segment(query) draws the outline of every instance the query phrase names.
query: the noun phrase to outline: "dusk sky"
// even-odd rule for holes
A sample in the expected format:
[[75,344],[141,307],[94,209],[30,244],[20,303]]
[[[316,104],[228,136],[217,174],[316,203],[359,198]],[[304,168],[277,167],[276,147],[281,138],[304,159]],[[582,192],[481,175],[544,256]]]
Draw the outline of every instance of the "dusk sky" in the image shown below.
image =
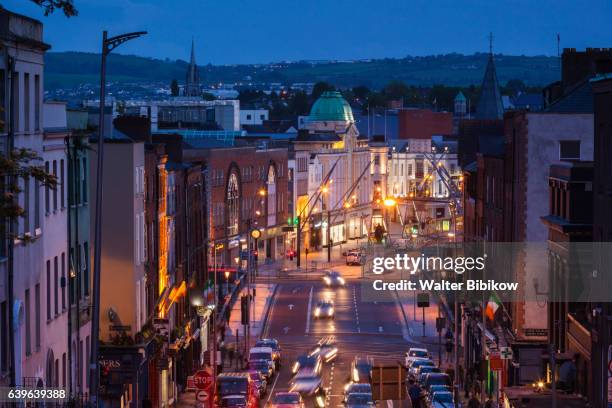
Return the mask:
[[454,52],[470,54],[488,49],[488,32],[494,32],[494,50],[499,54],[556,55],[556,33],[561,34],[561,47],[612,47],[612,30],[608,29],[612,3],[606,0],[576,1],[561,0],[467,1],[446,0],[436,1],[397,0],[368,1],[364,0],[127,0],[74,0],[80,15],[68,19],[60,12],[45,18],[42,10],[28,0],[0,0],[5,8],[39,19],[44,23],[45,42],[52,44],[52,51],[79,51],[98,52],[102,29],[107,29],[110,35],[145,29],[150,35],[121,47],[119,52],[157,58],[188,59],[191,39],[195,39],[198,64],[262,63],[275,61],[309,59],[354,59],[439,54]]

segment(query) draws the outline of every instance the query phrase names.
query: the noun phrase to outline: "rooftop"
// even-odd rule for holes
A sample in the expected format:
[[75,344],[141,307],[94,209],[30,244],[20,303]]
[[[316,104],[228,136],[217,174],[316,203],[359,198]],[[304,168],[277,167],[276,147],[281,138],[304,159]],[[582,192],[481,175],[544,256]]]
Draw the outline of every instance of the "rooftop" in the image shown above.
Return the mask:
[[354,122],[354,119],[351,107],[339,92],[335,91],[327,91],[322,94],[315,102],[312,106],[308,120],[312,122],[333,121],[343,121]]

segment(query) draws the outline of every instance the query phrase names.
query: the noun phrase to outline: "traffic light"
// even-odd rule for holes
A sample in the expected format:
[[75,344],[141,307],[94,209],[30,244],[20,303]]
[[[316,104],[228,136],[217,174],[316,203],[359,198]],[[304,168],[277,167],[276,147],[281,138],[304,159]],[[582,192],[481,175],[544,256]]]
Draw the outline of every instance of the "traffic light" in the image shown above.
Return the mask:
[[241,295],[241,322],[244,326],[249,324],[249,299],[247,295],[243,295],[242,297]]
[[418,234],[418,226],[417,224],[413,224],[412,228],[411,229],[412,234]]

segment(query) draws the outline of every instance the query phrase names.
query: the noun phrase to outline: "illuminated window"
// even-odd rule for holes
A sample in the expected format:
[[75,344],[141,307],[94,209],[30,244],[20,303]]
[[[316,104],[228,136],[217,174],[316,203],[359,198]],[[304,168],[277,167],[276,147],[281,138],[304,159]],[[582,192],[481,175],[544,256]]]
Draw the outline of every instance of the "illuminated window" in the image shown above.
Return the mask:
[[236,173],[232,172],[230,175],[227,190],[228,224],[227,225],[228,235],[234,235],[238,233],[239,219],[239,210],[240,206],[239,199],[239,190],[238,181]]

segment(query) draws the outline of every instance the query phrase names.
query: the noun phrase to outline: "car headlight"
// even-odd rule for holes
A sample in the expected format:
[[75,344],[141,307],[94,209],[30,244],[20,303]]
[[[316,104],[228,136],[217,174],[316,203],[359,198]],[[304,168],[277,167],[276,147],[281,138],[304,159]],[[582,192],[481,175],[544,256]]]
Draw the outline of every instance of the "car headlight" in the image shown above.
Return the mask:
[[320,310],[321,309],[317,308],[315,310],[315,315],[317,318],[320,314]]
[[331,279],[328,277],[326,276],[323,278],[325,283],[328,285],[331,283]]
[[344,278],[340,277],[338,279],[340,283],[340,284],[344,285],[345,283],[345,282]]
[[331,307],[328,312],[328,315],[331,316],[333,315],[334,311],[333,307],[332,309]]
[[324,406],[324,400],[322,396],[320,395],[319,394],[316,398],[317,406],[321,408],[325,407]]
[[359,374],[357,369],[355,368],[353,368],[352,373],[353,377],[353,381],[356,382],[360,381],[359,380]]
[[294,373],[294,374],[298,371],[299,367],[299,363],[297,362],[295,362],[292,368],[292,373]]

